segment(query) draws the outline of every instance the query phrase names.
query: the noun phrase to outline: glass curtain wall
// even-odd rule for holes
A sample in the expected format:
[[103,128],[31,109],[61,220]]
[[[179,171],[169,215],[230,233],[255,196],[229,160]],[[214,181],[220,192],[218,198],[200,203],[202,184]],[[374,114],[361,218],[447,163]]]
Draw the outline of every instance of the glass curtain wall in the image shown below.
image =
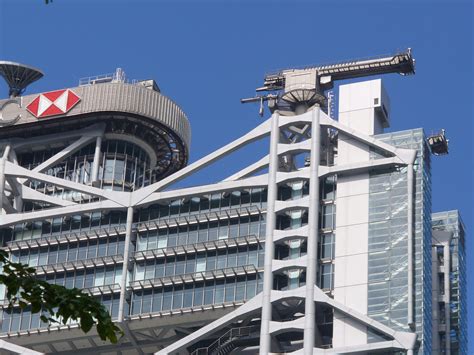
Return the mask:
[[[408,277],[408,255],[407,214],[408,210],[407,183],[407,167],[391,170],[377,171],[370,173],[369,190],[369,255],[368,315],[384,324],[402,331],[408,331],[407,317]],[[374,136],[378,139],[397,147],[414,149],[418,151],[414,167],[415,171],[414,192],[414,245],[415,259],[414,263],[415,325],[421,343],[418,353],[430,353],[431,347],[431,205],[430,153],[425,141],[423,129],[416,129]],[[370,341],[377,341],[375,337]]]

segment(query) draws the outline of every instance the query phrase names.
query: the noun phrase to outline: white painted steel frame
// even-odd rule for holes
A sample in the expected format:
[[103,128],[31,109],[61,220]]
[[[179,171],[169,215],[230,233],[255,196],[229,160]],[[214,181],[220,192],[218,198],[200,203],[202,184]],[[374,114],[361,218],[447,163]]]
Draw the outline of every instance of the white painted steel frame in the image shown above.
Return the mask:
[[[270,354],[271,336],[285,331],[297,329],[304,332],[304,349],[298,353],[310,354],[329,353],[346,353],[347,349],[322,350],[314,347],[315,302],[325,304],[393,338],[393,341],[371,344],[357,351],[379,348],[388,349],[402,349],[412,353],[417,334],[394,331],[370,318],[340,304],[327,296],[316,286],[319,194],[319,178],[334,174],[354,174],[376,168],[394,166],[409,166],[408,184],[409,189],[408,204],[413,207],[413,180],[410,176],[416,154],[414,150],[397,148],[360,133],[333,120],[317,107],[301,115],[280,118],[278,112],[254,129],[243,136],[168,177],[158,182],[133,192],[107,191],[47,175],[40,172],[96,138],[94,161],[98,161],[103,127],[93,127],[68,135],[68,139],[75,136],[80,138],[33,170],[22,168],[14,158],[15,144],[24,146],[25,142],[0,142],[5,148],[0,163],[0,187],[3,209],[0,219],[0,226],[7,226],[22,222],[39,220],[59,216],[87,213],[102,210],[127,209],[126,246],[120,295],[119,321],[126,319],[123,313],[126,291],[126,284],[132,229],[133,209],[161,201],[202,194],[229,191],[240,188],[268,186],[265,263],[263,292],[236,310],[178,341],[156,354],[177,353],[221,327],[229,324],[247,314],[262,314],[260,354]],[[168,191],[162,190],[239,149],[270,134],[270,154],[218,183]],[[329,167],[319,166],[320,150],[319,140],[321,127],[329,127],[337,130],[341,136],[345,135],[390,154],[391,157],[350,164]],[[43,194],[21,184],[29,178],[101,198],[98,202],[78,204]],[[272,303],[287,298],[304,298],[306,313],[302,319],[290,322],[276,322],[271,319]],[[272,290],[274,273],[292,267],[307,269],[307,285],[295,290],[281,291]],[[280,262],[273,259],[274,244],[296,237],[308,240],[308,249],[306,257]],[[299,206],[309,210],[308,226],[288,231],[275,230],[276,213]],[[310,180],[310,196],[300,201],[276,201],[277,184],[292,180]],[[19,195],[20,199],[47,202],[57,206],[46,210],[22,213],[7,207],[3,193],[5,187]],[[296,154],[300,152],[311,152],[311,167],[289,172],[278,172],[279,155]],[[311,126],[311,140],[293,144],[279,143],[281,130],[301,123]],[[413,208],[409,208],[409,243],[413,241]],[[268,174],[249,176],[268,166]],[[413,272],[413,255],[409,255],[409,274]],[[408,300],[413,302],[413,289]],[[57,136],[48,138],[59,140]]]
[[43,355],[44,353],[32,350],[3,340],[0,340],[0,352],[6,351],[9,354],[13,354],[32,355]]

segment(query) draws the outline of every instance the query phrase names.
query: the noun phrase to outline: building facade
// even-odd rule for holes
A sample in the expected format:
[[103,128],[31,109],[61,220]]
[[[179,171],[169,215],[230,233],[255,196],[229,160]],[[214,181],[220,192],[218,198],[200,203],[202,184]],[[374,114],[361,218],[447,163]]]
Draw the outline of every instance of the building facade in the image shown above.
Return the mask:
[[[126,333],[118,345],[103,343],[93,331],[84,335],[75,324],[49,327],[27,308],[2,308],[0,338],[40,352],[70,354],[254,354],[285,353],[318,354],[363,353],[418,354],[465,353],[467,344],[464,230],[457,212],[431,213],[431,148],[422,129],[385,133],[390,124],[390,102],[380,79],[347,84],[339,86],[337,121],[330,115],[332,105],[326,92],[333,81],[374,74],[415,72],[410,51],[388,58],[287,71],[266,78],[265,84],[272,93],[258,99],[267,102],[272,115],[250,132],[188,166],[190,124],[180,108],[162,94],[154,81],[126,82],[122,72],[80,81],[80,86],[37,95],[15,96],[0,102],[5,112],[0,129],[1,162],[0,169],[0,237],[12,260],[36,267],[38,277],[52,283],[83,289],[100,299]],[[219,182],[184,188],[171,186],[250,143],[269,137],[269,148],[259,160]]]
[[432,253],[433,267],[433,276],[432,280],[433,288],[433,349],[441,353],[462,354],[467,354],[467,312],[466,255],[465,227],[457,210],[432,214],[433,236],[433,249]]

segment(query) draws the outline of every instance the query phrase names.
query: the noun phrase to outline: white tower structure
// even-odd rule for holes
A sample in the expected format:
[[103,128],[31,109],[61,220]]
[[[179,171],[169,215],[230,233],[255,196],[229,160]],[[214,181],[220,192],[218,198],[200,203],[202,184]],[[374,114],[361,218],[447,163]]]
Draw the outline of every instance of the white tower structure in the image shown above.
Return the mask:
[[[356,174],[338,176],[337,187],[336,237],[334,266],[337,271],[334,276],[334,300],[354,309],[367,316],[368,302],[368,248],[369,222],[369,171],[364,171]],[[382,80],[375,80],[344,85],[340,86],[339,99],[339,123],[368,136],[383,133],[383,129],[389,126],[389,111],[388,98],[382,85]],[[336,312],[334,319],[334,333],[339,335],[334,340],[334,347],[342,346],[349,347],[367,343],[367,327],[347,317]],[[370,146],[352,137],[339,135],[337,165],[359,164],[370,160]]]

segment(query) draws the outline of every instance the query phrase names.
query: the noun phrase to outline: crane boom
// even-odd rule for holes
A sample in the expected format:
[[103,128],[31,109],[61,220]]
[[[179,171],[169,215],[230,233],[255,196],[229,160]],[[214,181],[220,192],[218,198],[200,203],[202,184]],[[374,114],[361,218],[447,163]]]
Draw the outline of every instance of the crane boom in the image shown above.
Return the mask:
[[314,72],[320,79],[320,84],[359,77],[392,73],[398,73],[402,75],[414,74],[415,70],[415,61],[410,48],[405,51],[393,55],[353,61],[317,66],[311,66],[298,69],[285,69],[273,74],[266,75],[264,81],[264,86],[256,90],[259,91],[266,91],[281,90],[285,88],[285,81],[286,77],[294,73]]

